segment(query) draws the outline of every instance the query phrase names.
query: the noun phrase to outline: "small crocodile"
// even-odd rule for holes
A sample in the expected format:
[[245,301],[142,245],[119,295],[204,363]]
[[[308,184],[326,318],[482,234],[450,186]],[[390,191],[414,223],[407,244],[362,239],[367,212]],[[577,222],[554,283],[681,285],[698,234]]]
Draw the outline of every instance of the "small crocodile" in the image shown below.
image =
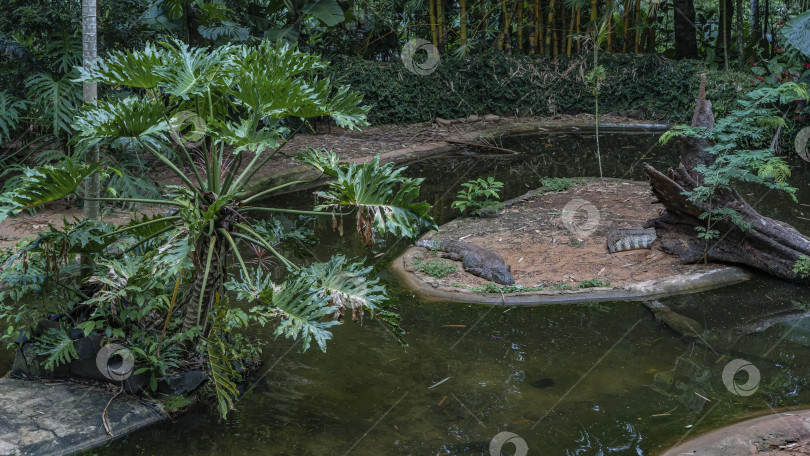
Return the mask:
[[644,301],[643,303],[654,315],[657,320],[663,322],[672,329],[684,336],[690,338],[699,338],[703,333],[703,328],[698,322],[692,319],[675,312],[667,306],[657,301]]
[[414,245],[447,252],[441,256],[456,261],[461,261],[465,270],[472,274],[500,284],[510,285],[515,283],[510,271],[511,267],[507,265],[501,256],[487,249],[468,243],[451,240],[444,239],[440,240],[427,240],[417,241]]
[[654,228],[643,229],[639,228],[633,228],[629,229],[617,229],[612,231],[607,234],[607,243],[609,252],[614,253],[628,250],[650,248],[656,237],[656,232]]

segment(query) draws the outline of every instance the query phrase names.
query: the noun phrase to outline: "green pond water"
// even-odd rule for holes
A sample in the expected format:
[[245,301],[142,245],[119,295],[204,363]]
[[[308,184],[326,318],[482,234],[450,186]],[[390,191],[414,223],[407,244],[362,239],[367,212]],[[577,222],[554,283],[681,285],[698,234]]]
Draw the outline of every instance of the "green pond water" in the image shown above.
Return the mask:
[[[268,329],[256,333],[266,342],[263,367],[251,378],[235,410],[222,422],[213,407],[201,405],[174,420],[132,434],[88,455],[489,455],[490,440],[503,431],[513,432],[526,442],[529,455],[653,455],[683,438],[773,408],[809,404],[810,319],[803,319],[810,304],[808,289],[760,276],[747,283],[703,293],[665,299],[661,301],[697,321],[707,330],[701,343],[685,339],[658,323],[642,304],[629,302],[510,308],[423,301],[398,285],[383,266],[407,247],[407,242],[388,238],[366,249],[354,235],[342,237],[320,225],[316,259],[323,260],[340,251],[379,263],[381,276],[402,318],[409,346],[403,349],[379,322],[372,320],[338,326],[325,354],[315,349],[303,353],[299,345],[283,339],[273,341]],[[454,215],[447,208],[462,181],[493,175],[506,183],[506,199],[538,186],[540,177],[597,175],[591,132],[524,135],[503,140],[503,146],[526,152],[509,158],[448,155],[411,164],[408,173],[426,177],[423,195],[436,206],[435,215],[444,222]],[[678,161],[672,147],[656,146],[656,134],[606,134],[602,139],[605,176],[641,179],[640,164],[646,161],[661,169]],[[786,196],[758,191],[748,196],[763,213],[785,220],[807,233],[802,205],[789,204]],[[724,386],[722,372],[734,358],[748,360],[761,376],[754,395],[735,395]],[[801,203],[810,203],[808,166],[798,161],[793,173]],[[269,203],[297,205],[311,201],[311,191],[285,196]],[[742,371],[731,380],[740,386],[750,379]],[[501,454],[513,454],[514,446],[507,444]],[[0,360],[0,368],[11,362],[6,353]]]

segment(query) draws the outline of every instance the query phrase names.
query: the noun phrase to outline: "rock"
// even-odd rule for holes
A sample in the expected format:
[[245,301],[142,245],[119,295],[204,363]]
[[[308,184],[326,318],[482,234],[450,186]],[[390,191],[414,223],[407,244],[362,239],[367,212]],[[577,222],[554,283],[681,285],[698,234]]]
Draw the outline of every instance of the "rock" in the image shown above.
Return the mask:
[[12,366],[11,375],[17,377],[25,378],[36,377],[44,377],[48,378],[57,377],[66,377],[69,373],[68,365],[61,365],[56,367],[53,371],[49,371],[44,368],[45,357],[37,353],[33,343],[25,343],[16,351],[14,360]]
[[477,122],[481,120],[481,119],[479,116],[475,115],[470,115],[466,118],[467,122]]
[[439,117],[435,117],[434,121],[439,125],[446,126],[452,125],[453,121],[445,119]]
[[500,120],[500,116],[495,115],[491,114],[487,114],[483,116],[483,120],[487,122],[495,122]]
[[169,377],[166,381],[163,381],[159,384],[158,391],[165,394],[180,395],[184,395],[193,391],[196,389],[206,380],[207,376],[200,370],[193,370]]
[[20,377],[24,378],[29,377],[38,377],[42,376],[42,370],[37,359],[37,355],[32,344],[26,343],[16,350],[11,370],[11,376]]
[[70,375],[78,377],[86,378],[103,381],[110,381],[99,370],[96,359],[101,347],[101,343],[103,339],[101,335],[91,335],[74,341],[74,346],[76,350],[78,357],[69,364]]

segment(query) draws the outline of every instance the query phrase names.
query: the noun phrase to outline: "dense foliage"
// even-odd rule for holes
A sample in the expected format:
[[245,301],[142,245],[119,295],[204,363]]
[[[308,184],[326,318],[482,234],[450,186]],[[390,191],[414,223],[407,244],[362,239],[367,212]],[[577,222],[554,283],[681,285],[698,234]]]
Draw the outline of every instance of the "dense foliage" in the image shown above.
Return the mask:
[[[506,116],[543,116],[594,111],[594,97],[585,79],[585,72],[593,66],[588,56],[572,60],[525,56],[507,56],[497,52],[460,59],[444,59],[432,75],[420,76],[407,72],[401,62],[378,62],[346,57],[333,58],[330,73],[334,79],[364,93],[366,103],[370,106],[369,121],[374,124],[426,121],[435,117],[456,118],[489,113]],[[654,56],[602,55],[599,60],[609,76],[602,82],[599,101],[601,113],[623,114],[638,118],[683,121],[690,118],[701,72],[708,73],[710,96],[718,113],[728,113],[738,96],[748,91],[753,85],[751,76],[744,73],[710,70],[701,62],[688,60],[676,61]]]
[[[118,90],[96,105],[86,105],[74,120],[77,155],[95,146],[109,151],[128,147],[154,159],[172,172],[181,185],[166,185],[155,199],[120,197],[111,187],[101,201],[162,205],[170,212],[136,218],[120,227],[92,219],[66,225],[65,229],[52,228],[6,255],[0,277],[0,299],[11,298],[13,304],[0,306],[0,320],[5,327],[1,338],[12,345],[20,338],[32,338],[47,367],[59,366],[77,356],[73,340],[78,334],[100,336],[131,348],[141,373],[149,373],[153,390],[159,379],[202,363],[210,371],[222,415],[231,408],[245,365],[258,350],[242,333],[252,324],[273,325],[275,335],[300,340],[305,351],[313,342],[325,351],[331,328],[348,312],[356,320],[365,314],[381,319],[399,336],[398,317],[384,308],[385,291],[372,276],[372,268],[338,255],[325,262],[300,266],[288,254],[284,244],[306,242],[312,234],[280,217],[284,214],[341,218],[353,217],[366,244],[388,233],[410,238],[435,225],[427,213],[429,205],[417,201],[421,180],[403,177],[391,164],[381,165],[378,158],[361,165],[341,163],[335,153],[310,149],[297,159],[336,179],[320,195],[321,203],[312,210],[267,207],[255,201],[299,182],[289,182],[248,196],[247,184],[294,134],[287,125],[288,117],[330,117],[341,127],[353,129],[366,124],[362,95],[318,77],[324,65],[318,57],[297,51],[294,47],[265,42],[255,46],[223,45],[210,51],[174,41],[145,46],[142,50],[112,52],[81,72],[80,79],[103,83]],[[0,222],[24,210],[68,196],[93,174],[118,172],[99,163],[79,164],[70,156],[59,163],[25,170],[19,187],[0,195]],[[39,321],[51,318],[57,323],[47,331],[34,331]],[[230,305],[229,296],[252,305],[249,309]],[[250,249],[258,256],[248,268]],[[269,267],[266,257],[271,257],[278,267]],[[84,256],[85,266],[76,259],[77,252]]]

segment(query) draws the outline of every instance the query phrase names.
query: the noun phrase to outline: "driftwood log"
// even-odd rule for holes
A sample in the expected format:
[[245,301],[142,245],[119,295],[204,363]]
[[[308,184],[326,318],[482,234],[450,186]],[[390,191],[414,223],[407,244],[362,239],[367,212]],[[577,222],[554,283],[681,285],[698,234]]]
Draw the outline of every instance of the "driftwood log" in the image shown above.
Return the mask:
[[[649,165],[645,165],[645,172],[649,178],[652,190],[659,201],[665,206],[665,210],[660,217],[648,221],[647,226],[654,226],[661,241],[661,248],[668,252],[679,256],[684,263],[712,261],[746,265],[785,279],[799,279],[793,271],[794,264],[803,255],[810,256],[810,239],[788,225],[761,215],[735,190],[720,190],[711,198],[711,209],[732,208],[753,228],[743,231],[729,219],[712,219],[712,229],[719,231],[719,237],[707,241],[697,237],[696,226],[706,226],[706,220],[700,220],[698,216],[710,210],[708,203],[689,201],[683,192],[692,190],[701,185],[702,176],[694,169],[701,164],[710,165],[714,157],[706,150],[711,145],[707,140],[680,137],[680,165],[665,175]],[[701,82],[697,103],[691,123],[692,127],[714,128],[714,117],[710,101],[706,99],[704,75]]]

